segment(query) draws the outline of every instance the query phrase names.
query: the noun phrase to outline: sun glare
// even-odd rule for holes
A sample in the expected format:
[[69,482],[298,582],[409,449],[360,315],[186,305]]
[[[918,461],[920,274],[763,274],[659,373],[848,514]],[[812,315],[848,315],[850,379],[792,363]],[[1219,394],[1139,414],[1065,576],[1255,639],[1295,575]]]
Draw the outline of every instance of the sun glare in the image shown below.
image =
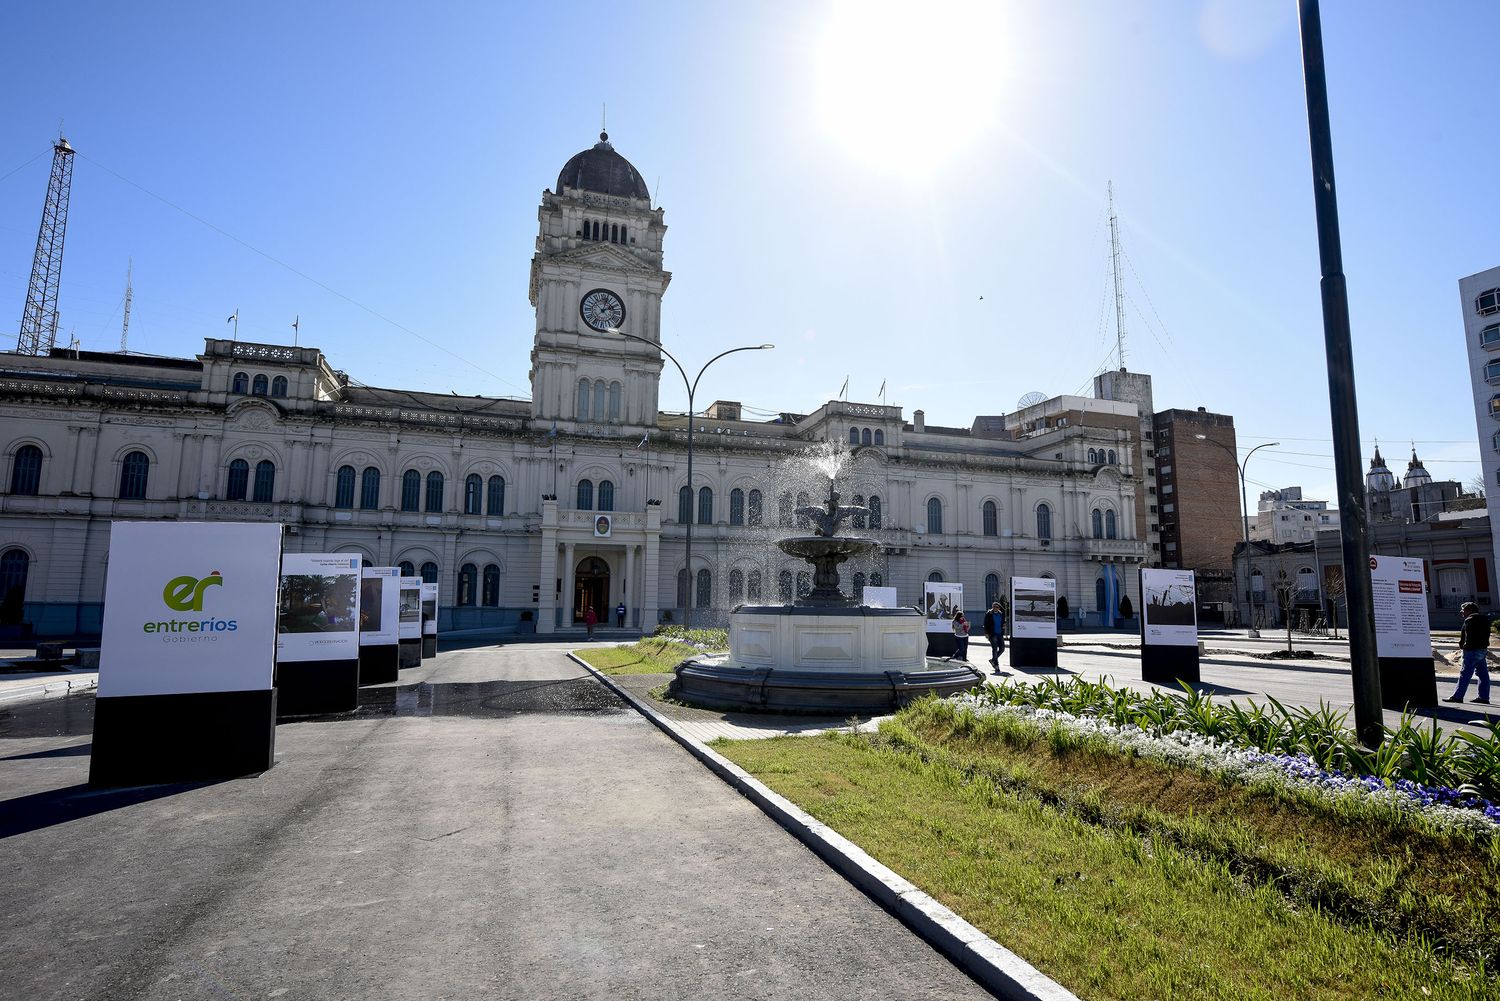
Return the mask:
[[1004,18],[1006,6],[995,0],[951,0],[922,4],[878,1],[860,3],[836,2],[815,48],[819,124],[824,134],[848,150],[862,154],[871,165],[885,165],[905,172],[930,173],[961,151],[993,120],[1004,80],[1010,76]]

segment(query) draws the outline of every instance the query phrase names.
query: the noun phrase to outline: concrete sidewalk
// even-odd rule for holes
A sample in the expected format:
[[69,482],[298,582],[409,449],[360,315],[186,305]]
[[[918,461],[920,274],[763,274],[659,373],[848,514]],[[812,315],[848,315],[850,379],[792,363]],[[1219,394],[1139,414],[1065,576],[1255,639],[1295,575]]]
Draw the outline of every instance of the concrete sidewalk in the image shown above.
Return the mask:
[[88,695],[17,706],[0,723],[0,828],[8,928],[0,996],[32,999],[385,998],[982,998],[986,993],[565,657],[562,646],[529,645],[445,653],[389,688],[368,690],[370,708],[357,718],[283,725],[277,733],[278,766],[258,777],[210,785],[94,792],[87,788]]

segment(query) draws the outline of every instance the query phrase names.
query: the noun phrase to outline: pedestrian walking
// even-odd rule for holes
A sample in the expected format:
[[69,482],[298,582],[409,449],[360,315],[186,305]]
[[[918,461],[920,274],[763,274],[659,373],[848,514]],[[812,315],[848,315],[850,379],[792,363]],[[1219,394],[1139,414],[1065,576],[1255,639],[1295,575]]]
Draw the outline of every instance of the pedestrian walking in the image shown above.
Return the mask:
[[998,668],[998,661],[1000,654],[1004,652],[1004,615],[1001,604],[998,600],[993,602],[990,609],[985,615],[982,623],[983,631],[991,646],[992,652],[990,663],[993,667]]
[[622,628],[626,625],[627,607],[623,599],[616,607],[615,612],[617,627]]
[[591,605],[585,609],[584,616],[584,622],[586,627],[588,640],[594,639],[594,630],[599,618]]
[[1480,613],[1478,606],[1472,602],[1466,602],[1460,607],[1464,617],[1461,629],[1459,646],[1462,653],[1462,666],[1457,688],[1453,695],[1443,700],[1450,703],[1462,703],[1471,679],[1477,673],[1479,678],[1477,703],[1486,704],[1490,703],[1490,679],[1487,663],[1487,650],[1489,645],[1490,625],[1488,618]]
[[970,626],[962,611],[955,612],[952,622],[952,628],[956,643],[956,649],[954,655],[944,659],[951,660],[956,659],[967,661]]

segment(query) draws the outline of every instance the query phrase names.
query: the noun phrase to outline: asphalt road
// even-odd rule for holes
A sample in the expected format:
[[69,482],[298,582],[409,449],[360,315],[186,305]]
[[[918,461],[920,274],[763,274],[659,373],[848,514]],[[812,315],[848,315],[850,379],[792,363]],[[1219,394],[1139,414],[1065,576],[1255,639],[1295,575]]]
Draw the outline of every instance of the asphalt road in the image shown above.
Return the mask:
[[359,718],[283,725],[277,731],[277,767],[259,776],[215,784],[94,792],[86,787],[91,696],[72,696],[9,709],[0,719],[0,865],[6,948],[0,967],[0,997],[24,999],[362,999],[981,998],[989,995],[563,657],[560,645],[514,645],[445,653],[371,701]]

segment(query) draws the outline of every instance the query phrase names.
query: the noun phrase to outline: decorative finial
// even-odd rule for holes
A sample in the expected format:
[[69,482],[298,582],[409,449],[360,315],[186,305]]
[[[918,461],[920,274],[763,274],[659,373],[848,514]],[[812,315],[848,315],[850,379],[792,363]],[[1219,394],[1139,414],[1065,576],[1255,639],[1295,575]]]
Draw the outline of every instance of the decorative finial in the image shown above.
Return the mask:
[[601,142],[608,142],[608,135],[607,131],[601,131],[600,136]]

